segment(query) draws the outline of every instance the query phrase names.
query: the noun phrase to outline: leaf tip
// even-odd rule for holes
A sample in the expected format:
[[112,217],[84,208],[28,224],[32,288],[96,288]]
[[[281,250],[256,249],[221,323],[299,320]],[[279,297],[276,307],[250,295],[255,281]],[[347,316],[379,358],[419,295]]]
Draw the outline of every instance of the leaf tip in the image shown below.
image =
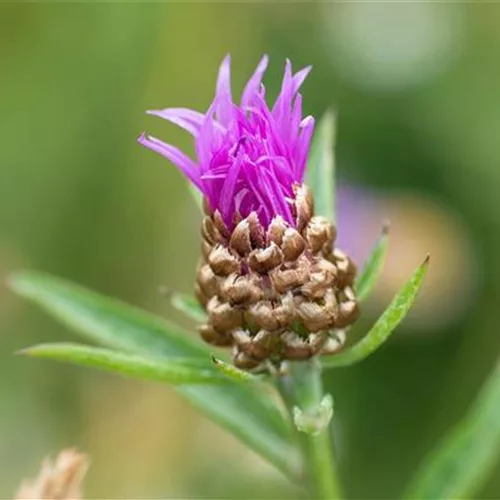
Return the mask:
[[166,285],[159,285],[157,288],[158,294],[162,296],[162,297],[171,298],[173,294],[173,289]]
[[428,264],[429,266],[431,256],[428,252],[424,260],[421,265],[427,267],[428,267]]
[[32,356],[33,354],[33,347],[26,347],[18,350],[13,353],[16,356]]
[[382,223],[382,227],[381,232],[382,236],[386,236],[389,234],[390,230],[391,224],[389,219],[384,219]]
[[6,284],[9,289],[14,292],[18,292],[19,290],[22,286],[23,281],[24,273],[23,271],[17,271],[10,274],[6,277]]

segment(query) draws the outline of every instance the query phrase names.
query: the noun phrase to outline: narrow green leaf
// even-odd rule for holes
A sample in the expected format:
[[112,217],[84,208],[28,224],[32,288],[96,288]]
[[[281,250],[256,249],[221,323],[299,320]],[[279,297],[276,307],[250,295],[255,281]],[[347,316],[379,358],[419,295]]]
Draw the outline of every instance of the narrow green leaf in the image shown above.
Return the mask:
[[173,307],[178,310],[184,313],[188,317],[198,323],[202,323],[206,321],[207,315],[204,309],[199,303],[195,297],[194,297],[176,292],[172,292],[170,296],[170,301]]
[[323,359],[323,366],[327,368],[348,366],[358,362],[366,358],[381,346],[404,318],[413,304],[419,291],[428,268],[429,258],[428,255],[421,265],[416,270],[413,275],[396,295],[391,303],[366,336],[356,344],[343,350],[338,354]]
[[[210,353],[204,345],[194,341],[189,334],[162,319],[131,307],[119,301],[105,297],[46,274],[34,272],[22,272],[13,276],[10,281],[11,288],[19,294],[33,301],[81,335],[104,346],[127,351],[137,354],[147,354],[168,359],[183,357],[209,359]],[[291,423],[285,416],[272,394],[252,384],[242,384],[231,381],[223,386],[197,385],[180,386],[175,388],[194,405],[222,427],[227,429],[286,474],[292,476],[297,473],[298,461],[297,449],[291,442],[292,430]]]
[[245,371],[239,369],[234,366],[219,359],[214,356],[213,355],[212,360],[217,370],[224,374],[228,377],[237,382],[258,382],[262,380],[259,378]]
[[145,357],[102,348],[87,346],[71,343],[52,343],[36,345],[22,350],[18,353],[32,357],[52,359],[100,369],[140,379],[164,382],[176,385],[185,384],[228,383],[229,379],[219,371],[215,369],[209,361],[195,358],[164,359],[160,358]]
[[362,271],[358,277],[356,283],[356,291],[358,300],[362,301],[366,299],[372,290],[383,268],[388,247],[389,226],[386,222],[382,228],[382,232],[375,246]]
[[487,479],[500,458],[500,364],[497,365],[474,403],[462,421],[444,437],[435,450],[427,457],[411,483],[405,498],[414,499],[453,499],[476,498],[479,490]]
[[330,220],[335,221],[335,161],[334,157],[335,135],[335,116],[332,110],[328,110],[323,116],[318,125],[312,141],[306,173],[306,184],[310,187],[314,194],[315,206],[315,213],[324,216]]
[[200,211],[201,212],[203,212],[203,205],[202,196],[199,190],[190,182],[188,184],[189,191],[196,205]]
[[33,301],[67,325],[91,340],[116,349],[133,351],[137,353],[152,353],[163,356],[174,357],[210,357],[210,350],[192,335],[175,325],[113,299],[90,292],[81,287],[44,273],[26,271],[16,274],[10,278],[10,287],[20,295]]

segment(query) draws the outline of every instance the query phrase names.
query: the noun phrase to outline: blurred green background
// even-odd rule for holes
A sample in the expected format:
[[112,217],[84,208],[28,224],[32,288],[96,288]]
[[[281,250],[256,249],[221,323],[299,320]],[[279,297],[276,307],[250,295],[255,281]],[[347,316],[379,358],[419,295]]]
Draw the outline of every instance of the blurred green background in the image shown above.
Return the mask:
[[[427,252],[432,253],[432,266],[419,305],[388,345],[358,367],[330,372],[327,383],[336,400],[336,434],[340,464],[349,498],[396,498],[426,452],[465,411],[498,357],[500,312],[500,138],[500,5],[492,3],[353,3],[21,3],[0,4],[0,276],[24,267],[48,271],[193,327],[169,307],[158,291],[159,284],[191,292],[198,251],[198,214],[180,174],[168,162],[137,145],[135,139],[143,129],[191,151],[190,136],[144,114],[145,109],[180,106],[206,110],[213,96],[217,66],[228,51],[233,56],[233,89],[236,96],[264,51],[272,57],[265,83],[271,96],[277,94],[286,56],[298,68],[311,63],[314,69],[303,88],[305,111],[318,117],[331,105],[338,111],[337,161],[340,185],[340,241],[361,262],[376,238],[382,218],[392,221],[392,242],[386,270],[374,298],[364,309],[358,333],[368,326]],[[73,338],[68,331],[2,287],[0,293],[0,498],[11,498],[22,477],[34,475],[44,455],[74,444],[92,456],[87,498],[159,498],[164,497],[241,498],[298,497],[299,492],[231,437],[200,416],[169,389],[61,364],[13,357],[12,352],[32,343]],[[480,498],[500,498],[500,474],[495,474]]]

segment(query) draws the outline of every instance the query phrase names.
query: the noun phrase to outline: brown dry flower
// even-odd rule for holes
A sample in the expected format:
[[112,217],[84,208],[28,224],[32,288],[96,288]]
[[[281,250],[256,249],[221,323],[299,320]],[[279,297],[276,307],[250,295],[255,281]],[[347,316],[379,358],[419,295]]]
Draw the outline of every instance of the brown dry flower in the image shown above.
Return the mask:
[[293,227],[278,214],[266,228],[261,224],[254,211],[244,219],[236,213],[234,229],[230,230],[224,223],[218,211],[212,211],[205,201],[205,216],[202,223],[202,254],[198,268],[196,283],[196,295],[207,311],[208,321],[199,328],[202,338],[209,343],[219,346],[232,346],[234,365],[244,369],[253,369],[268,361],[278,366],[285,360],[301,360],[317,355],[333,354],[342,348],[346,330],[358,317],[358,304],[353,287],[356,269],[347,255],[334,247],[336,233],[334,225],[324,217],[314,215],[313,196],[306,185],[294,185],[295,197],[292,208],[297,227]]
[[73,449],[66,449],[61,451],[54,461],[49,458],[45,458],[40,471],[38,477],[32,480],[27,480],[23,482],[14,499],[18,500],[78,500],[82,499],[82,490],[83,480],[89,465],[88,459],[86,455],[80,453]]

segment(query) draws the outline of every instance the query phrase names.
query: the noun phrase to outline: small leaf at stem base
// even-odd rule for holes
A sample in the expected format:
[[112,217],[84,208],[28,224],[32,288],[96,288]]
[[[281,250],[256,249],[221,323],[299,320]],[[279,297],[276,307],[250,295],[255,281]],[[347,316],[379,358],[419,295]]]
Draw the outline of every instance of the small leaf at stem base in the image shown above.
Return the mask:
[[303,410],[297,406],[294,406],[293,411],[293,417],[296,428],[301,432],[315,436],[319,435],[323,431],[328,428],[328,427],[333,415],[333,399],[330,394],[326,394],[317,406],[309,409]]

